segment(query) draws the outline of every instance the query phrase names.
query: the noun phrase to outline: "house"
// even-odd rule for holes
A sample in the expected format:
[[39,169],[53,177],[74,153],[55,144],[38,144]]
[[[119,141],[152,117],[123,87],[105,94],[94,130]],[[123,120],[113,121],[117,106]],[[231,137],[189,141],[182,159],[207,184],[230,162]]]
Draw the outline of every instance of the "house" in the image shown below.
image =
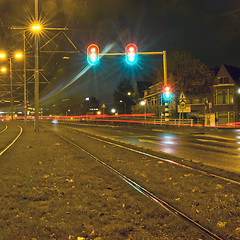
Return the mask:
[[[135,101],[136,105],[132,107],[132,112],[135,113],[155,113],[156,118],[157,117],[161,117],[161,113],[165,112],[164,111],[164,108],[162,98],[161,87],[161,83],[153,84],[148,82],[144,84],[143,83],[145,82],[138,82],[139,85],[135,85]],[[136,97],[136,88],[139,92],[139,98]],[[141,87],[139,90],[139,86]]]
[[213,86],[213,108],[212,110],[215,114],[217,124],[224,124],[239,121],[240,101],[239,91],[240,85],[240,68],[227,65],[221,65],[221,66],[215,78]]
[[[240,121],[239,111],[240,113],[240,68],[227,65],[222,65],[220,68],[216,69],[215,76],[211,90],[208,89],[207,92],[192,94],[186,92],[178,91],[173,91],[173,98],[170,100],[169,105],[170,119],[184,118],[185,119],[194,119],[194,122],[212,126]],[[164,102],[162,90],[162,82],[149,86],[147,90],[143,90],[143,95],[136,100],[135,112],[140,112],[155,113],[155,118],[164,118]],[[140,104],[143,100],[145,102],[144,106]]]

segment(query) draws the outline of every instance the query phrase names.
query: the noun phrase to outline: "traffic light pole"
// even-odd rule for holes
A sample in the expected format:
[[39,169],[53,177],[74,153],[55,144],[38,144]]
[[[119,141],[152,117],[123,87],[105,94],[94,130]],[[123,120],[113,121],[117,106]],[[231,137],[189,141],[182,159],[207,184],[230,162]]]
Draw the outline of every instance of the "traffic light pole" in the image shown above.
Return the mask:
[[[163,52],[140,52],[137,54],[144,55],[149,55],[153,54],[151,55],[159,54],[163,55],[163,64],[164,80],[164,86],[168,85],[167,84],[167,62],[166,51],[161,51]],[[165,111],[164,109],[165,115],[165,123],[169,123],[169,103],[167,99],[165,102]]]
[[[160,52],[138,52],[139,55],[163,55],[163,65],[164,81],[164,86],[168,85],[167,84],[167,62],[166,51],[162,51]],[[165,108],[164,113],[165,111],[165,123],[169,123],[169,103],[167,99],[165,103]],[[99,55],[104,56],[102,55],[113,56],[120,55],[124,55],[127,53],[99,53]]]
[[[166,51],[163,51],[163,62],[164,78],[164,86],[168,85],[167,84],[167,64]],[[168,99],[165,103],[165,123],[169,123],[169,106]]]

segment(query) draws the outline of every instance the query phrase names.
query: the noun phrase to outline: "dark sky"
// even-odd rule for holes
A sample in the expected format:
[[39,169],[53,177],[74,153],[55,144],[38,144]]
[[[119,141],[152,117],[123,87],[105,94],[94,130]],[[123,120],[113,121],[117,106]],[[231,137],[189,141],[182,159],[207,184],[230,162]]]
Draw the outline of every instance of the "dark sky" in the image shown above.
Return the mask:
[[[39,0],[39,15],[48,27],[69,27],[68,35],[78,48],[81,53],[72,55],[67,63],[62,63],[68,66],[63,78],[59,73],[55,73],[55,89],[61,83],[65,91],[60,94],[66,95],[76,93],[95,96],[103,102],[111,102],[110,98],[119,81],[125,78],[131,81],[148,78],[162,62],[161,56],[146,56],[138,66],[131,68],[125,64],[125,60],[120,57],[103,57],[97,67],[86,69],[86,49],[89,43],[97,43],[101,51],[107,47],[110,52],[124,52],[124,47],[131,42],[136,43],[140,51],[165,51],[180,50],[190,52],[193,58],[197,58],[210,67],[226,64],[240,67],[240,30],[239,26],[240,20],[240,0]],[[5,47],[9,41],[10,37],[17,35],[9,32],[7,26],[21,26],[26,25],[30,18],[31,14],[34,15],[34,0],[0,0],[0,18],[1,28],[0,43]],[[56,62],[63,56],[54,56]],[[42,96],[51,90],[49,86]],[[47,37],[54,33],[46,33]]]

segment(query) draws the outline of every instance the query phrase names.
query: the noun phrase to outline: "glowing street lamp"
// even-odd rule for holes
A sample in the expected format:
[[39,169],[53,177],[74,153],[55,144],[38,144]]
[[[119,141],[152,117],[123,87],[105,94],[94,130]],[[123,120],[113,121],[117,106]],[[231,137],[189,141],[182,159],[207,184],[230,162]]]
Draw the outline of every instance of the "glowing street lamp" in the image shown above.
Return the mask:
[[35,15],[36,23],[32,24],[31,27],[32,32],[35,34],[35,67],[34,71],[35,85],[35,111],[34,128],[35,132],[39,132],[39,34],[42,30],[42,25],[37,21],[38,19],[38,1],[35,1]]
[[116,113],[116,109],[112,108],[111,111],[111,113],[115,114]]
[[42,28],[42,25],[38,23],[35,24],[34,23],[31,27],[31,30],[36,33],[39,32],[41,32]]
[[19,58],[18,59],[23,57],[22,53],[21,52],[17,52],[15,55],[15,58]]
[[8,70],[7,69],[6,67],[1,67],[1,72],[4,73]]
[[6,58],[6,54],[2,52],[0,52],[0,58],[4,58],[2,59]]
[[146,112],[147,108],[146,110],[147,107],[146,100],[142,100],[140,103],[141,106],[144,106],[144,112],[145,126],[146,124],[146,114],[147,110]]
[[[18,53],[11,55],[13,56],[8,58],[9,62],[9,66],[10,78],[10,96],[11,94],[10,98],[11,110],[10,108],[11,116],[11,120],[13,120],[13,85],[12,68],[12,59],[14,58],[18,58],[18,59],[22,57],[22,53],[20,52],[16,52]],[[7,72],[7,68],[6,67],[2,67],[1,70],[2,73],[6,73]],[[0,53],[0,58],[6,58],[6,54],[4,53]]]

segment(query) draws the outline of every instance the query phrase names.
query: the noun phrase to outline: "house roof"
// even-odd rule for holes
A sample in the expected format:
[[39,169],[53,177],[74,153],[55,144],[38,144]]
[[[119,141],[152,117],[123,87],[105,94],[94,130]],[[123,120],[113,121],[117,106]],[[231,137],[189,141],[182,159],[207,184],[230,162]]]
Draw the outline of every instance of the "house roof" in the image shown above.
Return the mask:
[[228,65],[223,64],[225,65],[224,66],[235,82],[240,83],[240,68]]
[[144,90],[150,89],[149,88],[152,84],[152,83],[144,81],[136,81],[135,86],[135,92],[137,89],[140,98],[142,98],[144,95]]

